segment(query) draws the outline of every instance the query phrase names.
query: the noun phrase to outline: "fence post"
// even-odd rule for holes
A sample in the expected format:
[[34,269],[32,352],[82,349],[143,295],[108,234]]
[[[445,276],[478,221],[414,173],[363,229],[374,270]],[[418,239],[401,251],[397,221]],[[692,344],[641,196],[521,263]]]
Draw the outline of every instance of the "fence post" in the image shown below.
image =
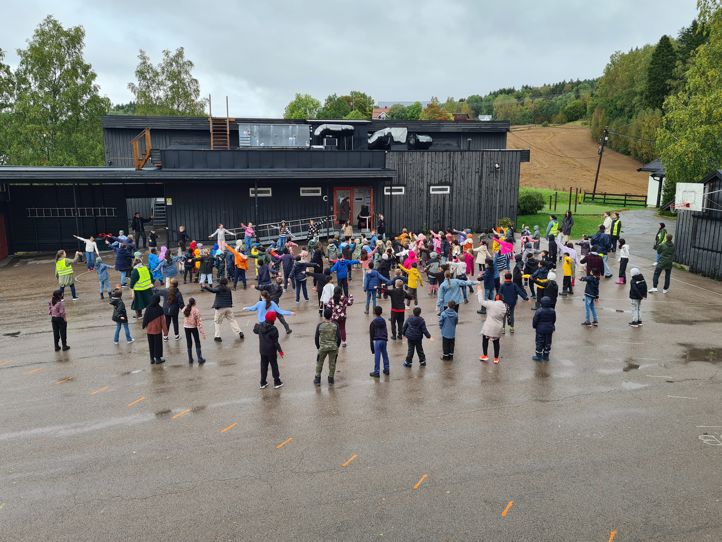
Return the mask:
[[572,187],[569,188],[568,205],[568,210],[571,210],[572,192]]
[[552,196],[550,193],[549,198],[549,209],[551,212],[552,208]]
[[579,189],[578,186],[575,190],[575,199],[574,212],[576,215],[579,199]]
[[627,195],[625,192],[624,197],[624,201],[623,206],[626,207],[627,205]]
[[557,209],[558,197],[558,193],[556,190],[554,193],[554,211],[558,210]]

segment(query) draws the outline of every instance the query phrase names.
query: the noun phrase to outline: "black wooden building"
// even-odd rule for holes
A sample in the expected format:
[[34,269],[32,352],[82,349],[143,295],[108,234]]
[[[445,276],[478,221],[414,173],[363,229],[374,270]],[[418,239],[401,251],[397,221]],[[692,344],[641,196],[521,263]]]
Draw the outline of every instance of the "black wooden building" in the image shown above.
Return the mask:
[[722,170],[718,170],[711,173],[703,180],[704,186],[703,211],[699,212],[685,211],[677,211],[676,238],[676,261],[688,266],[691,272],[698,273],[715,279],[722,280]]
[[[184,224],[192,237],[206,238],[220,221],[229,229],[249,220],[257,224],[332,215],[340,223],[342,207],[355,225],[359,216],[370,216],[368,227],[374,227],[379,214],[385,214],[388,229],[413,228],[471,227],[479,230],[491,227],[502,217],[516,218],[520,164],[529,160],[529,151],[506,149],[507,122],[340,121],[292,121],[280,119],[225,119],[226,136],[214,132],[213,121],[208,118],[110,116],[103,118],[106,167],[93,168],[0,167],[0,220],[4,222],[10,252],[54,249],[72,244],[72,234],[87,235],[128,229],[128,219],[134,210],[163,209],[163,225],[173,231]],[[130,142],[144,130],[150,159],[139,169]]]

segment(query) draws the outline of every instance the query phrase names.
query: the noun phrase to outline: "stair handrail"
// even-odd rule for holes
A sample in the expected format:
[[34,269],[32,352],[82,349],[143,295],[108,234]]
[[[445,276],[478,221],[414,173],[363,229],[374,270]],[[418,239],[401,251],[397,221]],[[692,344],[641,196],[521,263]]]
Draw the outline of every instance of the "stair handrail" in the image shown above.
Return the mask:
[[[135,169],[139,170],[143,169],[151,157],[151,138],[150,129],[146,127],[137,135],[131,139],[131,143],[133,152],[133,158]],[[141,153],[141,142],[144,142],[144,148]]]

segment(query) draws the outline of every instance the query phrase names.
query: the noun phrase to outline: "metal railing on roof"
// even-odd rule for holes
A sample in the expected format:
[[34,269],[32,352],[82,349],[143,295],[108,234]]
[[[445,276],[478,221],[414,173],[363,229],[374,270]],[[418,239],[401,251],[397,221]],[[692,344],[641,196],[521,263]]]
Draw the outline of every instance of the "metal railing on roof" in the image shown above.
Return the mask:
[[[326,215],[285,221],[286,226],[290,232],[289,240],[296,242],[309,240],[309,234],[308,229],[310,220],[314,220],[319,228],[319,238],[326,238],[335,235],[340,236],[341,232],[335,225],[335,215]],[[279,236],[279,229],[280,221],[276,222],[259,224],[253,226],[256,235],[256,239],[263,244],[277,240]],[[245,228],[228,229],[235,234],[237,239],[244,239]],[[361,230],[360,232],[356,231],[359,236],[363,234],[367,235],[371,232],[368,230]]]

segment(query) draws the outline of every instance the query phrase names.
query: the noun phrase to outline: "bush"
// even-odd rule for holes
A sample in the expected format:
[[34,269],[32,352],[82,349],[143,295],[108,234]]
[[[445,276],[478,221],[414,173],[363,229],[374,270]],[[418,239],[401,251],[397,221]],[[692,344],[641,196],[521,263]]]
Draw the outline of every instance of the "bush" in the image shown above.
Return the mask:
[[512,227],[514,224],[510,218],[506,217],[503,217],[499,219],[498,223],[500,227],[507,228]]
[[544,208],[545,202],[545,198],[542,192],[534,190],[522,189],[520,193],[518,201],[518,214],[523,215],[536,214]]

